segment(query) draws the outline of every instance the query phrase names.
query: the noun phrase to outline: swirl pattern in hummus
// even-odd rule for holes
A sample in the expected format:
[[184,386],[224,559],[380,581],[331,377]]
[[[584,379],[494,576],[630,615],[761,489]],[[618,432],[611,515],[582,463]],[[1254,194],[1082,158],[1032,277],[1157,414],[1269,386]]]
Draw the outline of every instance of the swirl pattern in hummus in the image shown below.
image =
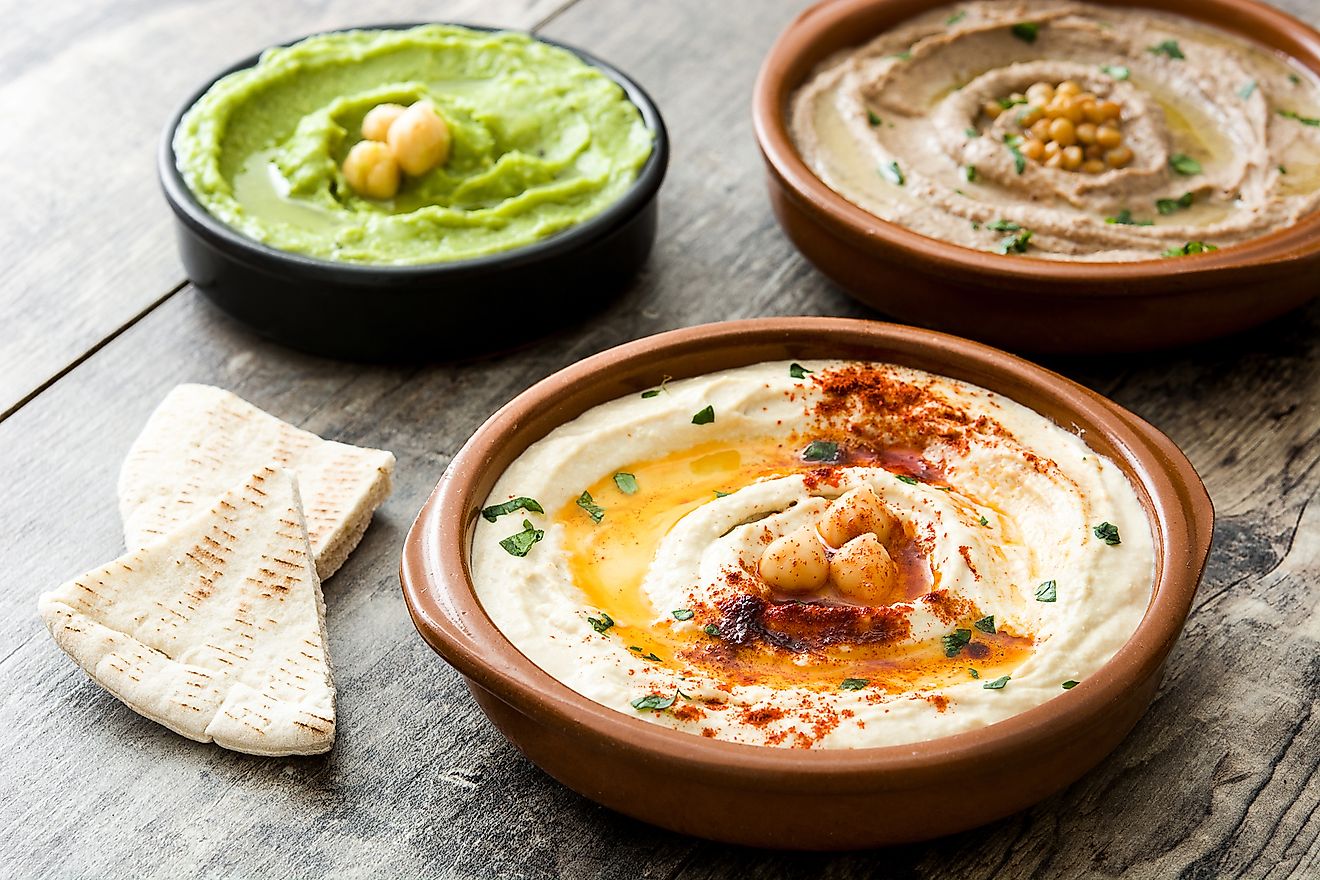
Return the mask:
[[[961,3],[933,11],[824,62],[792,99],[789,130],[805,161],[826,184],[863,209],[928,236],[981,250],[1010,251],[1047,259],[1102,261],[1146,260],[1176,254],[1192,241],[1219,249],[1289,226],[1320,208],[1320,83],[1307,69],[1242,38],[1175,15],[1078,3],[1019,1]],[[1032,84],[1067,82],[1122,106],[1122,126],[1133,157],[1127,165],[1088,175],[1021,161],[1012,147],[1023,129],[1014,122],[1028,109],[1010,102]],[[1017,247],[1005,231],[1031,230],[1030,242]],[[981,109],[996,100],[1010,105],[992,120]]]
[[[1137,628],[1150,598],[1154,575],[1153,542],[1143,509],[1123,473],[1078,436],[998,394],[958,381],[900,367],[852,362],[809,362],[799,371],[786,362],[761,364],[667,384],[656,394],[623,398],[591,409],[526,450],[497,481],[489,505],[531,497],[545,513],[522,509],[478,523],[472,553],[473,581],[492,621],[526,656],[569,687],[608,707],[695,734],[771,746],[849,748],[919,741],[985,726],[1054,698],[1104,664]],[[818,522],[834,498],[865,484],[901,525],[889,543],[901,576],[892,601],[864,606],[827,587],[810,595],[784,596],[758,575],[758,560],[774,539]],[[509,537],[529,529],[544,536],[530,545],[509,544]]]

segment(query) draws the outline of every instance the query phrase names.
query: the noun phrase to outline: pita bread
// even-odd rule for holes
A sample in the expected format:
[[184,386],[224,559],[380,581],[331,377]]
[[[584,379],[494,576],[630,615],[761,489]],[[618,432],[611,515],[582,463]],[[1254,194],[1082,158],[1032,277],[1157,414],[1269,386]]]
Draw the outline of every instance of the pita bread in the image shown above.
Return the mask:
[[289,472],[266,468],[254,473],[156,545],[133,551],[42,596],[38,608],[56,643],[99,684],[137,712],[189,738],[256,755],[314,754],[330,749],[335,731],[334,694],[324,623],[324,608],[294,476]]
[[296,473],[302,495],[310,540],[320,579],[329,579],[358,544],[375,510],[389,494],[395,458],[389,452],[328,441],[279,420],[222,388],[186,383],[173,389],[155,411],[131,448],[120,473],[118,493],[127,546],[131,549],[150,545],[246,476],[262,467],[287,468]]

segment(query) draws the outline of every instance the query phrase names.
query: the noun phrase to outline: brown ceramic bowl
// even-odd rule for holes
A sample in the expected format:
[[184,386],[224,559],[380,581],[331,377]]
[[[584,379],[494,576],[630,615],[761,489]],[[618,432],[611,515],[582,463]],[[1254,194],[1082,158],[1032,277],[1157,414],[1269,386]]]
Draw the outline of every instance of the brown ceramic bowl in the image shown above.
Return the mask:
[[[571,789],[623,813],[676,831],[738,844],[799,849],[849,849],[919,840],[967,829],[1015,812],[1065,787],[1103,759],[1135,725],[1157,691],[1168,655],[1189,611],[1211,542],[1213,508],[1197,473],[1172,442],[1139,418],[1069,380],[995,349],[938,333],[876,322],[819,318],[772,318],[716,324],[669,332],[614,348],[564,369],[527,390],[492,416],[456,455],[407,536],[401,570],[404,595],[415,625],[428,643],[461,673],[486,715],[524,754]],[[592,702],[558,682],[517,651],[485,614],[470,580],[469,551],[480,509],[497,478],[530,444],[593,406],[652,387],[664,376],[683,378],[771,359],[854,358],[894,362],[977,383],[1025,404],[1069,429],[1081,429],[1092,447],[1116,461],[1132,481],[1153,525],[1157,561],[1156,584],[1147,614],[1127,644],[1102,669],[1047,703],[976,731],[908,745],[850,750],[805,751],[735,744],[668,729]]]
[[[920,325],[936,326],[1022,351],[1090,353],[1144,350],[1205,340],[1262,323],[1303,304],[1320,292],[1320,213],[1258,239],[1203,255],[1135,262],[1077,263],[998,255],[933,239],[880,219],[836,194],[807,167],[790,140],[784,111],[791,96],[829,54],[852,47],[935,5],[929,0],[827,0],[808,9],[790,24],[767,54],[754,90],[754,129],[767,166],[771,206],[789,238],[813,264],[857,299],[883,312]],[[1236,32],[1273,48],[1320,73],[1320,34],[1295,19],[1254,0],[1097,0],[1105,5],[1163,9]]]

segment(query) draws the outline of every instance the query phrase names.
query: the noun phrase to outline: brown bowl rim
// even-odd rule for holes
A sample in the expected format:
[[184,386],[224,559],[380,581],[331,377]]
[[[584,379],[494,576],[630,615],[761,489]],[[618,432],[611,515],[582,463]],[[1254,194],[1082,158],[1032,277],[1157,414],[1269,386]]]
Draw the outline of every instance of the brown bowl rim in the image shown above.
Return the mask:
[[[1097,394],[1057,374],[989,346],[936,332],[872,321],[831,318],[762,318],[682,328],[621,345],[568,366],[524,391],[490,417],[459,450],[419,514],[405,542],[400,573],[406,605],[419,632],[435,650],[469,680],[537,722],[573,731],[585,744],[664,760],[687,771],[782,789],[808,783],[822,792],[874,788],[881,777],[902,785],[971,771],[980,763],[1027,748],[1046,748],[1060,736],[1076,735],[1122,700],[1129,685],[1158,674],[1187,616],[1209,551],[1213,524],[1213,504],[1192,465],[1169,439],[1145,422]],[[946,364],[955,376],[992,376],[1001,389],[1014,388],[1059,403],[1080,422],[1104,427],[1144,503],[1155,536],[1157,571],[1151,602],[1136,632],[1112,658],[1079,685],[1038,706],[983,728],[917,743],[855,749],[791,750],[710,739],[663,727],[594,702],[568,688],[526,658],[494,625],[477,599],[468,568],[472,530],[496,473],[476,492],[493,449],[514,457],[542,435],[521,437],[525,422],[593,386],[615,385],[631,366],[648,372],[626,380],[640,391],[655,384],[665,363],[724,345],[823,347],[826,343],[883,352],[889,360]],[[725,365],[759,362],[745,351]],[[588,401],[563,421],[595,404]]]
[[[932,263],[962,279],[993,280],[1001,284],[1031,284],[1032,288],[1055,282],[1088,282],[1088,295],[1145,295],[1151,287],[1189,287],[1218,272],[1217,282],[1227,281],[1224,271],[1246,276],[1271,266],[1320,255],[1320,210],[1292,225],[1209,253],[1132,261],[1087,262],[1044,259],[1020,255],[999,255],[932,238],[867,212],[827,186],[801,159],[788,133],[784,109],[791,94],[821,59],[817,58],[790,82],[789,75],[803,56],[812,58],[814,44],[822,33],[883,6],[909,7],[899,21],[937,5],[921,0],[821,0],[798,15],[779,36],[766,55],[755,82],[752,105],[754,135],[768,168],[793,198],[828,228],[862,246],[895,249],[912,264]],[[1227,29],[1285,55],[1320,76],[1320,32],[1285,12],[1253,0],[1123,0],[1089,0],[1096,4],[1171,12]],[[880,31],[863,36],[859,44]]]

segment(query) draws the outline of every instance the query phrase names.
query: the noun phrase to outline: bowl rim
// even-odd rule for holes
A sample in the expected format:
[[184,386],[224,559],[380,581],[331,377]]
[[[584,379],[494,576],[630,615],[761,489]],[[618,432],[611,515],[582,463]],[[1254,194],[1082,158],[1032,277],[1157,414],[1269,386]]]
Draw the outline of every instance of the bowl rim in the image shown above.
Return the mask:
[[[160,138],[157,154],[157,171],[166,200],[180,221],[231,256],[256,267],[275,270],[294,268],[307,279],[343,283],[382,283],[404,285],[419,280],[445,280],[500,271],[569,254],[604,237],[645,209],[657,194],[667,171],[670,149],[667,130],[657,104],[637,82],[617,68],[583,49],[521,29],[443,21],[425,21],[358,25],[320,30],[268,46],[226,67],[191,93],[172,114]],[[341,262],[279,249],[249,237],[208,212],[187,184],[177,163],[172,142],[183,117],[218,81],[231,74],[255,66],[268,50],[287,47],[315,36],[362,31],[406,30],[429,25],[453,26],[481,32],[517,34],[567,51],[615,82],[640,113],[644,123],[653,136],[652,151],[623,195],[597,214],[573,226],[523,246],[468,259],[407,264]]]
[[[915,0],[819,0],[786,26],[765,56],[754,86],[752,104],[754,135],[768,169],[781,183],[785,191],[819,222],[861,246],[898,250],[907,260],[932,263],[960,278],[1037,288],[1068,281],[1089,283],[1086,295],[1131,296],[1147,295],[1151,286],[1193,287],[1213,274],[1220,283],[1226,280],[1225,272],[1251,272],[1320,255],[1320,211],[1312,212],[1293,225],[1211,252],[1180,257],[1106,262],[1050,260],[1024,255],[1000,255],[929,237],[877,216],[845,199],[814,174],[798,153],[788,132],[785,108],[790,97],[820,59],[816,59],[792,82],[788,77],[802,57],[813,58],[815,41],[824,33],[885,6],[912,6],[903,19],[931,7]],[[1100,5],[1154,9],[1208,22],[1283,54],[1320,76],[1320,32],[1285,12],[1253,0],[1199,0],[1194,7],[1179,0],[1089,0]],[[1260,37],[1243,32],[1247,22],[1256,27]],[[1237,28],[1226,28],[1216,17],[1235,22]]]
[[[970,770],[985,761],[1021,753],[1022,748],[1047,748],[1061,736],[1077,735],[1123,699],[1127,687],[1157,673],[1183,626],[1208,555],[1214,518],[1212,503],[1192,465],[1170,440],[1147,423],[1099,395],[1055,373],[989,346],[941,333],[874,321],[832,318],[758,318],[674,330],[620,345],[564,368],[527,389],[492,415],[455,455],[412,526],[404,545],[400,574],[405,603],[421,636],[470,682],[542,724],[568,730],[599,748],[643,755],[717,778],[785,789],[808,780],[822,791],[854,791],[875,786],[879,777],[908,784]],[[1128,464],[1123,468],[1144,502],[1155,539],[1157,570],[1151,602],[1136,631],[1111,659],[1074,688],[1008,719],[977,729],[922,742],[855,749],[792,750],[711,739],[647,722],[579,695],[529,660],[498,630],[477,599],[469,569],[471,530],[487,498],[473,496],[491,449],[513,449],[519,454],[544,434],[515,439],[533,413],[548,411],[586,386],[614,381],[631,366],[663,356],[667,361],[727,343],[789,344],[796,338],[818,346],[823,341],[857,344],[902,357],[896,363],[933,357],[956,367],[955,373],[995,375],[1003,385],[1039,391],[1091,424],[1103,427]]]

